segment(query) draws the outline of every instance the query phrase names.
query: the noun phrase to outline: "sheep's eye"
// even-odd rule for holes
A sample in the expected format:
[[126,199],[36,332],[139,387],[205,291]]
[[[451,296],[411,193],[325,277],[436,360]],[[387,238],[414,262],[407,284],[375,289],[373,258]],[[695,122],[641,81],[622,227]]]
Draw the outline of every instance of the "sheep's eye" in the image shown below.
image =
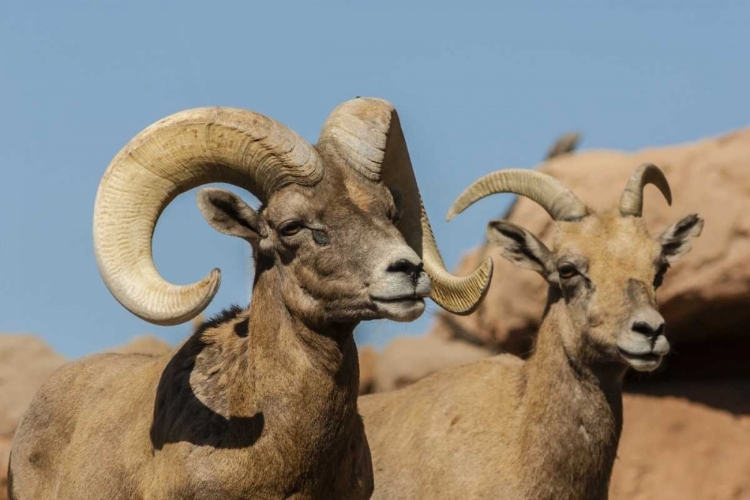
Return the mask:
[[561,279],[570,279],[577,275],[578,273],[577,269],[571,264],[561,264],[558,268],[558,272]]
[[401,216],[401,215],[400,211],[396,208],[394,208],[389,214],[389,218],[392,222],[395,226],[396,225],[400,222]]
[[281,235],[285,237],[289,237],[295,235],[301,231],[305,227],[301,221],[292,221],[285,224],[280,227],[279,231]]
[[397,225],[400,221],[403,209],[403,196],[400,190],[395,189],[391,189],[391,193],[393,200],[393,205],[389,211],[388,218],[392,221],[394,225]]
[[664,276],[667,271],[669,267],[669,263],[663,263],[659,268],[654,278],[654,282],[653,283],[654,289],[658,289],[662,285]]

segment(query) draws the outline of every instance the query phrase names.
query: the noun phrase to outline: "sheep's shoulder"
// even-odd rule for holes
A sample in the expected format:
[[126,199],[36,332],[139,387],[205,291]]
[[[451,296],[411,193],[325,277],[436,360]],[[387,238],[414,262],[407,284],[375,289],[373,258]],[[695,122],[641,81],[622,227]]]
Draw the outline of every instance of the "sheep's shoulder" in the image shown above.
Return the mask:
[[[51,374],[36,394],[21,421],[15,435],[11,466],[14,470],[14,480],[21,489],[21,483],[38,485],[43,492],[57,484],[75,498],[89,498],[81,493],[87,490],[80,478],[98,476],[96,482],[109,485],[128,484],[126,476],[136,473],[140,466],[139,457],[147,458],[149,442],[132,438],[138,435],[148,436],[149,412],[138,412],[136,408],[153,405],[154,388],[159,372],[159,360],[150,356],[127,354],[98,354],[67,363]],[[141,449],[140,453],[133,453],[134,449]],[[113,421],[125,425],[112,425]]]

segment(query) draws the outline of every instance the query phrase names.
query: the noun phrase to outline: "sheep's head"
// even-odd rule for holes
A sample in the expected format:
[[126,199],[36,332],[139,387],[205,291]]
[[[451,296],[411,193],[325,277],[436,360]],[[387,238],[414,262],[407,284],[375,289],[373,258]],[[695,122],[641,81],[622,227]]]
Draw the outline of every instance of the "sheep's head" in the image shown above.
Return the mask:
[[129,142],[111,163],[100,184],[94,215],[94,236],[97,261],[108,288],[125,307],[143,319],[158,324],[177,324],[193,318],[208,305],[219,287],[220,275],[217,269],[197,283],[180,287],[164,281],[155,269],[151,252],[151,240],[156,222],[166,205],[180,193],[209,182],[227,182],[247,189],[261,200],[263,207],[256,212],[232,192],[211,187],[198,192],[198,205],[209,223],[220,232],[245,239],[253,246],[258,273],[274,273],[280,298],[292,312],[308,322],[354,322],[378,317],[410,322],[424,311],[424,298],[430,296],[448,310],[467,314],[480,302],[489,284],[492,264],[489,260],[470,277],[451,277],[440,258],[421,199],[396,111],[387,101],[366,98],[349,101],[336,108],[325,123],[317,146],[312,146],[283,125],[254,112],[228,108],[201,108],[177,113],[150,126]]
[[499,247],[504,256],[516,265],[537,271],[546,279],[552,288],[551,296],[566,303],[566,315],[572,327],[563,334],[563,343],[568,351],[591,361],[624,363],[640,371],[655,370],[669,350],[664,321],[657,309],[656,292],[669,266],[690,250],[690,238],[699,236],[704,222],[696,215],[689,215],[671,226],[655,239],[650,236],[642,218],[642,190],[646,184],[656,185],[671,205],[671,192],[663,173],[655,165],[643,164],[636,169],[629,181],[617,209],[598,214],[591,211],[571,192],[552,177],[534,171],[510,170],[495,172],[475,182],[454,202],[449,218],[484,196],[495,193],[511,192],[529,197],[544,207],[556,221],[553,250],[549,249],[530,232],[506,221],[496,220],[490,222],[487,230],[489,240]]
[[353,176],[349,178],[333,168],[328,168],[323,179],[314,186],[290,185],[273,194],[259,213],[250,208],[233,192],[208,187],[199,192],[199,206],[209,223],[220,232],[243,238],[253,245],[256,265],[256,284],[260,273],[273,273],[280,286],[276,287],[288,308],[310,322],[348,322],[382,317],[398,321],[411,321],[424,311],[424,298],[430,295],[431,282],[418,255],[406,242],[396,226],[402,213],[399,191],[391,191],[381,184],[368,185]]

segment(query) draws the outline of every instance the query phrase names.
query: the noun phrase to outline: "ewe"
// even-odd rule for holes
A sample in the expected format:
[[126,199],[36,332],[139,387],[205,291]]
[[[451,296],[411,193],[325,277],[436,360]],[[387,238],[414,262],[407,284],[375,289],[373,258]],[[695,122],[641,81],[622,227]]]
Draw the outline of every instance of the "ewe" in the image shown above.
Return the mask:
[[456,200],[449,214],[449,219],[485,195],[511,191],[540,203],[557,222],[553,252],[526,230],[499,219],[488,223],[488,237],[512,263],[539,272],[549,283],[548,302],[532,356],[525,362],[511,355],[502,355],[438,373],[398,391],[359,398],[372,454],[376,488],[373,499],[605,499],[622,425],[621,386],[627,366],[643,372],[655,369],[669,349],[663,319],[657,311],[655,291],[669,265],[690,249],[689,239],[699,235],[704,222],[695,215],[686,216],[654,240],[648,234],[641,216],[643,186],[654,183],[671,204],[670,189],[661,171],[653,165],[642,165],[631,176],[617,210],[594,215],[575,195],[550,176],[532,171],[517,170],[497,171],[477,181]]
[[315,148],[281,124],[254,112],[225,108],[202,108],[177,113],[148,127],[126,145],[111,163],[100,184],[94,214],[94,249],[103,278],[115,298],[133,314],[157,324],[177,324],[197,316],[212,299],[219,285],[218,269],[198,283],[180,287],[162,280],[153,264],[150,242],[158,217],[170,201],[187,190],[211,182],[226,182],[248,189],[264,203],[257,212],[228,190],[203,189],[197,201],[208,222],[218,231],[244,239],[253,246],[256,274],[250,308],[233,308],[207,322],[169,356],[98,354],[63,367],[41,388],[19,426],[12,451],[10,497],[17,500],[216,499],[368,499],[373,488],[370,455],[357,407],[358,363],[352,332],[359,321],[380,318],[409,322],[424,312],[424,298],[431,294],[447,309],[467,312],[479,301],[489,282],[491,261],[468,278],[454,278],[444,270],[424,212],[397,115],[390,103],[376,99],[356,99],[340,105],[328,119]]

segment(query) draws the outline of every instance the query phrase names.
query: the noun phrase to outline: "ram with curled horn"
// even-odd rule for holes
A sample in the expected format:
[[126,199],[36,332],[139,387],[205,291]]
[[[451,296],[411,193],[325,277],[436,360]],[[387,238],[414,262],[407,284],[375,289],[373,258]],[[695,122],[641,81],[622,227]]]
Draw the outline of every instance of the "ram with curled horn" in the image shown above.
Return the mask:
[[205,108],[183,111],[157,122],[132,139],[111,162],[100,184],[94,212],[94,251],[105,283],[116,299],[132,313],[155,324],[170,325],[191,320],[209,304],[219,285],[218,269],[193,285],[177,286],[162,279],[154,265],[150,244],[155,225],[165,206],[179,194],[206,183],[225,182],[247,189],[264,203],[256,212],[232,192],[208,187],[198,192],[198,205],[210,225],[220,232],[246,240],[253,248],[256,275],[249,308],[233,307],[207,322],[171,354],[163,357],[106,354],[92,356],[63,367],[41,388],[21,422],[14,441],[10,466],[13,499],[276,499],[368,499],[373,488],[370,455],[358,409],[358,359],[352,333],[359,321],[382,318],[408,322],[422,315],[429,295],[449,310],[467,313],[486,292],[492,269],[489,260],[470,277],[451,277],[440,259],[421,200],[396,111],[387,101],[365,97],[341,104],[326,121],[317,146],[310,145],[285,126],[259,114],[239,109]]
[[606,499],[622,426],[622,381],[626,370],[653,371],[669,351],[664,321],[657,309],[656,292],[668,267],[690,249],[690,240],[701,233],[703,222],[696,214],[687,216],[652,239],[641,216],[644,186],[654,184],[671,204],[671,191],[662,171],[652,164],[643,164],[634,171],[616,208],[595,214],[579,198],[554,178],[542,173],[524,170],[503,170],[484,176],[460,195],[449,211],[449,219],[481,198],[496,193],[511,192],[530,198],[542,206],[556,220],[552,251],[527,230],[503,220],[490,221],[487,231],[489,239],[511,263],[540,273],[549,284],[547,303],[532,355],[525,361],[507,354],[440,372],[398,391],[359,398],[374,462],[376,499],[426,499],[489,498],[501,500],[553,500]]

